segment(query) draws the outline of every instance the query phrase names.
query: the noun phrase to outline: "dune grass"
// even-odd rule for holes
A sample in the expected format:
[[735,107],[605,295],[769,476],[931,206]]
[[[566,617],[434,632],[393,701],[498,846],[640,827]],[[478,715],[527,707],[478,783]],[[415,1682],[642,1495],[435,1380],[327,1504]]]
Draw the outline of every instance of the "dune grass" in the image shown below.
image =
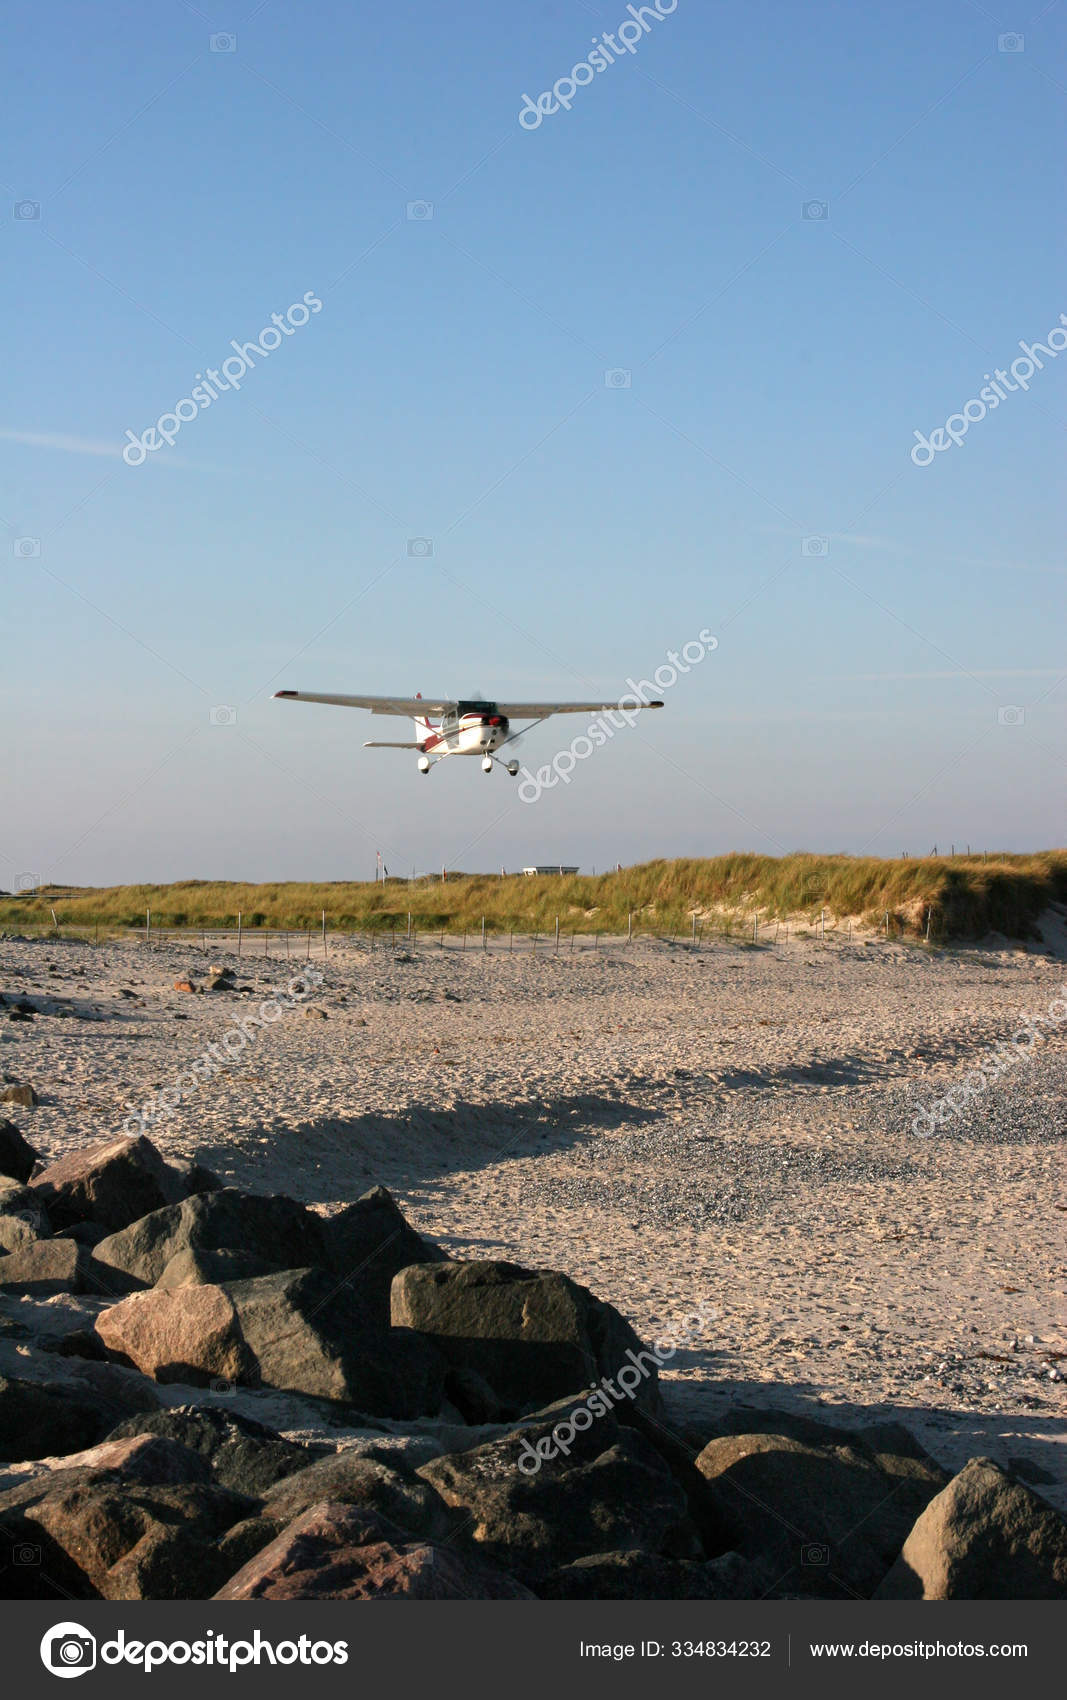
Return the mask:
[[257,884],[192,880],[170,884],[88,888],[49,886],[0,898],[0,929],[24,933],[52,932],[55,919],[62,932],[116,931],[143,926],[150,907],[154,927],[232,928],[240,911],[244,928],[316,928],[324,910],[330,930],[385,930],[406,926],[409,911],[418,931],[474,931],[484,918],[490,931],[550,932],[558,915],[563,932],[625,933],[631,913],[635,933],[687,933],[695,914],[705,930],[782,919],[816,921],[825,907],[828,926],[850,916],[880,927],[888,911],[893,936],[923,936],[928,908],[932,915],[931,936],[938,940],[973,938],[995,931],[1016,939],[1033,936],[1038,915],[1051,902],[1067,902],[1067,850],[1024,855],[1000,854],[898,860],[801,853],[775,858],[741,852],[709,859],[660,860],[597,876],[450,875],[444,884],[438,875],[410,881]]

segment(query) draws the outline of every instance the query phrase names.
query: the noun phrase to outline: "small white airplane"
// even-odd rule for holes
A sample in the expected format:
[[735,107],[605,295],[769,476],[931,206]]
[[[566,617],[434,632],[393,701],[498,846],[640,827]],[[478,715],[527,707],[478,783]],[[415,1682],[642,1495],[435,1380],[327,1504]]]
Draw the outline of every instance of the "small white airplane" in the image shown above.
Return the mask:
[[[412,698],[333,694],[284,690],[274,693],[276,699],[360,708],[375,714],[414,718],[417,734],[416,740],[399,742],[366,741],[363,747],[418,750],[418,770],[425,776],[437,761],[451,755],[481,756],[483,771],[490,774],[495,762],[513,778],[519,773],[519,763],[513,759],[501,762],[495,753],[522,734],[510,732],[511,720],[528,720],[537,724],[555,714],[622,710],[629,714],[636,708],[662,708],[662,701],[641,702],[635,698],[628,702],[546,702],[498,703],[490,701],[453,699],[424,700],[420,693]],[[533,729],[523,726],[522,733]]]

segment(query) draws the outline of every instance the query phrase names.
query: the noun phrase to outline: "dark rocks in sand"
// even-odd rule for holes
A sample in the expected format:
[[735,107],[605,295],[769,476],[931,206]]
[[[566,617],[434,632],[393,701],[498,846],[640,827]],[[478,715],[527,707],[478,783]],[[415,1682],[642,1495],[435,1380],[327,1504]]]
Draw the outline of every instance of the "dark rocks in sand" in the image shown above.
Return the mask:
[[544,1405],[609,1377],[631,1386],[634,1403],[654,1417],[662,1414],[655,1358],[645,1350],[633,1329],[618,1311],[566,1276],[553,1271],[532,1271],[504,1262],[444,1263],[406,1267],[394,1278],[390,1308],[394,1325],[416,1330],[432,1341],[452,1366],[474,1371],[486,1381],[510,1417]]
[[885,1432],[874,1446],[832,1430],[829,1439],[804,1441],[771,1432],[728,1435],[712,1440],[696,1458],[696,1467],[711,1485],[718,1500],[724,1525],[733,1524],[734,1544],[747,1558],[763,1560],[779,1577],[776,1588],[789,1596],[871,1597],[892,1564],[916,1518],[949,1479],[904,1430]]
[[[324,1256],[320,1218],[286,1195],[256,1195],[232,1187],[196,1193],[166,1208],[155,1209],[96,1246],[95,1258],[152,1286],[163,1277],[171,1261],[188,1252],[222,1254],[215,1279],[242,1279],[261,1273],[323,1264]],[[198,1268],[196,1262],[186,1259],[167,1284],[187,1284]],[[209,1258],[200,1265],[206,1272],[213,1266]]]
[[32,1182],[33,1188],[45,1205],[55,1228],[66,1228],[83,1221],[96,1221],[113,1234],[150,1212],[177,1201],[182,1195],[181,1181],[146,1137],[122,1137],[76,1151],[45,1168]]
[[44,1297],[65,1293],[80,1293],[90,1290],[89,1257],[85,1248],[68,1239],[32,1239],[16,1247],[0,1258],[0,1291],[15,1294]]
[[213,1406],[183,1406],[159,1410],[129,1418],[112,1430],[107,1439],[118,1440],[143,1435],[161,1436],[179,1443],[205,1460],[216,1483],[252,1497],[267,1493],[276,1483],[296,1472],[301,1473],[331,1451],[324,1445],[306,1445],[290,1442],[265,1426],[236,1412],[225,1411]]
[[683,1494],[658,1453],[637,1433],[603,1419],[571,1437],[569,1456],[557,1452],[538,1461],[538,1442],[552,1443],[552,1424],[533,1425],[468,1451],[431,1460],[417,1471],[450,1507],[462,1511],[468,1520],[453,1539],[461,1550],[472,1550],[534,1588],[554,1571],[582,1557],[608,1550],[636,1548],[672,1558],[702,1560],[704,1555]]
[[[28,1181],[38,1160],[38,1154],[28,1142],[14,1123],[0,1116],[0,1176],[5,1176],[25,1185]],[[24,1088],[27,1092],[32,1092],[32,1088]],[[16,1089],[8,1088],[8,1092]]]
[[974,1458],[928,1504],[905,1539],[900,1556],[876,1592],[876,1599],[1067,1600],[1067,1523],[1051,1505],[988,1458]]
[[0,1378],[0,1463],[20,1462],[77,1452],[95,1445],[104,1438],[114,1411],[106,1402],[87,1393],[80,1396],[68,1385],[48,1385],[5,1376]]
[[452,1549],[409,1537],[402,1529],[363,1507],[325,1501],[308,1509],[218,1591],[216,1600],[357,1599],[528,1599],[534,1597],[510,1576]]
[[390,1322],[390,1291],[394,1276],[410,1265],[447,1261],[446,1255],[411,1228],[389,1191],[378,1185],[335,1214],[321,1219],[324,1264],[340,1279],[352,1282],[377,1309],[380,1326],[387,1327]]
[[211,1484],[206,1462],[188,1449],[162,1437],[139,1437],[106,1443],[0,1493],[0,1523],[19,1560],[5,1572],[5,1590],[11,1598],[43,1598],[54,1604],[58,1592],[76,1598],[194,1597],[218,1583],[220,1534],[255,1508],[257,1501]]
[[160,1289],[134,1294],[97,1317],[96,1328],[107,1348],[158,1380],[206,1385],[214,1379],[249,1386],[267,1386],[337,1402],[372,1414],[402,1418],[434,1413],[440,1408],[445,1368],[437,1352],[417,1335],[377,1328],[360,1297],[319,1269],[291,1270],[231,1284]]

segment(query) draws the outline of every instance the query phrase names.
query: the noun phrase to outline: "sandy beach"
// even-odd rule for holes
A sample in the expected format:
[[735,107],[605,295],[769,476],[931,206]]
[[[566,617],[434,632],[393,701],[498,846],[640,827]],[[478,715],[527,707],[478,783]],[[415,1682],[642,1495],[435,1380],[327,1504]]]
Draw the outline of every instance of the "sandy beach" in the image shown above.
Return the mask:
[[[1050,924],[1046,947],[928,951],[878,940],[793,939],[777,946],[606,941],[459,949],[458,940],[380,946],[333,935],[311,958],[324,977],[304,1006],[258,1032],[228,1064],[145,1130],[167,1155],[195,1156],[232,1185],[288,1194],[329,1211],[382,1182],[418,1228],[456,1255],[561,1269],[619,1308],[647,1340],[677,1332],[700,1303],[718,1312],[705,1338],[678,1351],[662,1380],[676,1420],[698,1425],[739,1401],[801,1410],[830,1421],[902,1420],[948,1469],[979,1453],[1007,1463],[1056,1505],[1067,1508],[1065,1433],[1067,1041],[1053,1025],[997,1082],[929,1138],[912,1131],[913,1118],[1064,991],[1066,979],[1059,923]],[[46,1159],[114,1133],[298,971],[250,936],[237,956],[180,945],[0,939],[0,1066],[6,1081],[32,1084],[38,1107],[3,1106]],[[176,979],[202,985],[211,962],[234,968],[238,990],[197,995],[173,989]],[[17,1001],[37,1013],[10,1020]]]

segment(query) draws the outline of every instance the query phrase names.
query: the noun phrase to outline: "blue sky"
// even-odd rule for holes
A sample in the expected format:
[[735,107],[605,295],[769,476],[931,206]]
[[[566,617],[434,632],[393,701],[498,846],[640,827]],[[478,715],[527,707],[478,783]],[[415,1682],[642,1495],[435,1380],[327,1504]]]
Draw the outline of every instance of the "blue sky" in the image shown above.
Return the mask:
[[[1062,452],[1067,358],[1054,356],[924,468],[909,453],[1067,313],[1061,260],[1066,8],[762,3],[736,10],[683,0],[531,131],[517,117],[631,15],[623,4],[341,6],[40,3],[11,9],[0,187],[6,350],[0,424],[2,605],[0,887],[29,874],[76,884],[195,877],[369,877],[379,846],[393,872],[561,859],[591,866],[734,849],[925,852],[935,843],[1025,849],[1063,842],[1065,702]],[[667,693],[667,707],[578,763],[571,780],[525,806],[506,776],[457,760],[422,780],[409,754],[362,750],[363,739],[407,724],[270,701],[275,688],[513,696],[615,695],[707,628],[719,648]],[[323,306],[137,467],[120,455],[212,369],[309,294]],[[534,730],[516,752],[534,770],[567,746],[585,722],[559,719]]]

